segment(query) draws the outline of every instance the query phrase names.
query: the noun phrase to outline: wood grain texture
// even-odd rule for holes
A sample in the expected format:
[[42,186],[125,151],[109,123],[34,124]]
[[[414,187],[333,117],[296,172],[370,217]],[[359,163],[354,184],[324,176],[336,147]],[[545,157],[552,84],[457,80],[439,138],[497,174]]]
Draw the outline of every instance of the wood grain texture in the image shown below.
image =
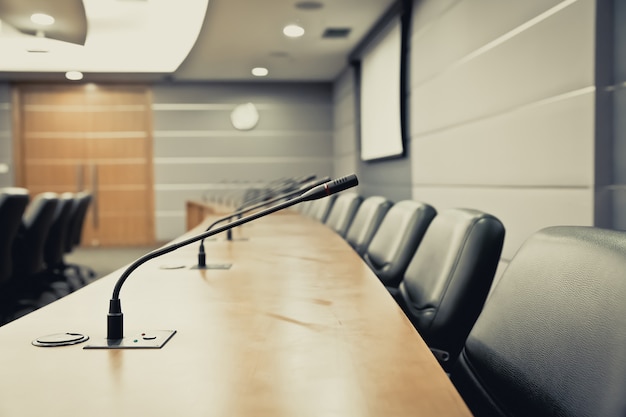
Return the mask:
[[151,115],[149,89],[144,86],[89,85],[79,86],[25,84],[16,86],[17,106],[16,113],[20,128],[17,135],[18,184],[30,190],[32,195],[46,191],[71,192],[87,189],[94,193],[93,203],[83,230],[83,242],[106,245],[141,245],[154,243],[154,213]]
[[[229,270],[198,270],[188,268],[196,263],[197,245],[191,245],[144,264],[131,275],[121,292],[127,336],[154,329],[174,329],[178,332],[161,350],[83,350],[81,345],[56,348],[38,348],[30,344],[36,337],[59,332],[82,332],[94,339],[104,339],[108,301],[119,273],[114,273],[65,298],[0,328],[3,353],[0,357],[0,415],[33,415],[64,416],[81,413],[96,416],[271,416],[358,416],[470,416],[468,409],[413,327],[372,272],[338,235],[318,222],[293,213],[270,216],[237,229],[237,234],[248,240],[227,242],[221,237],[206,242],[207,263],[233,263]],[[198,227],[204,228],[213,218]]]

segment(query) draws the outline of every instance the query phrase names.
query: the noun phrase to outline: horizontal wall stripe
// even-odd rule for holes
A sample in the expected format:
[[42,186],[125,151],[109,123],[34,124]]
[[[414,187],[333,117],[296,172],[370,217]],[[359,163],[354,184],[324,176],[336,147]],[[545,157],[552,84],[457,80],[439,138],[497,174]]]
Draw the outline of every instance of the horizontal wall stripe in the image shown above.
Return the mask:
[[267,186],[267,183],[238,183],[235,182],[231,183],[197,183],[193,184],[189,183],[171,184],[154,184],[154,190],[166,192],[171,191],[199,191],[222,190],[231,190],[236,189],[243,190],[247,189]]
[[515,106],[500,109],[497,111],[474,118],[465,120],[433,129],[420,131],[420,132],[412,134],[412,139],[418,138],[422,136],[426,136],[443,131],[478,122],[505,115],[514,112],[539,107],[580,96],[595,93],[595,86],[589,86],[568,92]]
[[137,104],[135,105],[95,105],[91,104],[71,105],[39,104],[31,104],[23,106],[26,112],[107,112],[144,112],[150,108],[146,105]]
[[135,184],[113,185],[104,185],[100,184],[98,187],[98,191],[150,191],[151,187],[144,184]]
[[211,157],[187,157],[175,158],[159,157],[154,159],[154,163],[159,165],[186,164],[248,164],[252,163],[265,164],[290,163],[289,164],[308,162],[328,162],[329,158],[323,157],[221,157],[217,158]]
[[626,184],[612,184],[610,185],[602,186],[601,189],[604,190],[619,191],[626,190]]
[[158,130],[153,133],[154,139],[177,139],[181,138],[194,139],[202,139],[210,137],[271,137],[273,138],[278,136],[287,137],[318,136],[322,134],[328,135],[332,134],[332,130],[304,131],[284,131],[266,130],[240,131],[206,130],[174,130],[170,131]]
[[469,189],[473,188],[480,189],[517,189],[521,190],[532,189],[571,190],[585,190],[593,188],[592,186],[588,186],[582,185],[578,186],[574,185],[564,185],[560,184],[548,185],[539,185],[531,184],[527,185],[521,184],[472,184],[456,183],[458,184],[450,183],[441,184],[435,183],[431,184],[418,182],[414,182],[413,185],[422,188],[457,188],[461,187],[465,189]]
[[[152,109],[155,111],[195,111],[218,110],[232,111],[239,103],[160,103],[158,104],[153,104]],[[260,103],[254,103],[255,107],[260,110],[276,107],[275,105]]]
[[620,91],[626,89],[626,81],[624,81],[624,82],[610,86],[605,87],[604,90],[604,91],[609,92]]
[[186,212],[182,210],[180,211],[155,211],[156,217],[164,218],[179,217],[186,217]]
[[[152,105],[152,111],[213,111],[215,110],[220,111],[231,111],[238,105],[243,104],[240,102],[235,103],[156,103]],[[265,103],[253,102],[254,106],[259,110],[277,109],[285,107],[281,105]],[[299,108],[309,108],[313,107],[326,108],[328,103],[303,103],[302,102],[295,104]]]
[[30,159],[26,161],[27,165],[35,166],[39,165],[52,166],[78,165],[91,164],[121,165],[134,164],[147,164],[148,160],[144,158],[121,158],[109,159],[105,158],[95,159],[68,158],[66,159]]
[[63,132],[26,132],[24,135],[26,139],[106,139],[113,139],[118,138],[122,139],[131,138],[145,138],[149,137],[149,133],[142,131],[110,131],[96,132],[92,131],[88,132],[87,131],[71,132],[61,131]]

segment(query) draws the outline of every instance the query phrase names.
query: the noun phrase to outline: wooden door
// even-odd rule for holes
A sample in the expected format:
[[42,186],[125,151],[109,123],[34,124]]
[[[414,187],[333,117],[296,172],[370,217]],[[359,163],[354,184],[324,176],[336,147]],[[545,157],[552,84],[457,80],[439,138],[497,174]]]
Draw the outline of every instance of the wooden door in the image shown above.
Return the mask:
[[88,84],[77,86],[31,84],[16,86],[14,97],[16,113],[16,140],[17,184],[30,190],[32,194],[48,191],[58,192],[88,190],[93,193],[94,199],[83,229],[83,243],[95,245],[141,245],[154,243],[154,211],[151,120],[149,89],[145,86]]

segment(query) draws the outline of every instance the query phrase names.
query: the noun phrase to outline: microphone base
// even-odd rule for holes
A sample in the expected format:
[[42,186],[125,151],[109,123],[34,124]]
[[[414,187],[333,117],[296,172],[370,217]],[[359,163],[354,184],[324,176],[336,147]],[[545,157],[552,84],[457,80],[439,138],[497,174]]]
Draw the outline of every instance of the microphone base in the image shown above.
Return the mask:
[[115,340],[104,339],[85,346],[83,349],[160,349],[171,339],[176,332],[176,330],[152,330],[142,332],[136,335]]

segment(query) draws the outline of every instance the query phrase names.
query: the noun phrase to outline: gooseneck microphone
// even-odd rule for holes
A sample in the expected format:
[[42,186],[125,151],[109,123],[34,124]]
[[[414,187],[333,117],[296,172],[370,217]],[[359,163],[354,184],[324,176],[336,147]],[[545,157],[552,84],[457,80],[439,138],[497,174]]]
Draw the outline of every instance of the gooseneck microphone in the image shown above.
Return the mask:
[[[217,220],[207,227],[205,230],[208,231],[220,223],[231,220],[235,217],[239,217],[249,212],[277,202],[284,199],[288,199],[303,193],[315,187],[330,181],[330,177],[325,177],[310,184],[304,185],[295,190],[277,196],[268,200],[267,197],[260,199],[255,199],[253,204],[243,204],[234,212]],[[202,239],[200,245],[198,255],[198,264],[195,268],[202,269],[206,268],[206,256],[204,248],[204,239]],[[228,229],[230,232],[232,229]]]
[[[358,178],[353,174],[317,186],[296,197],[241,218],[235,220],[223,226],[199,234],[189,238],[153,251],[134,261],[122,274],[115,285],[109,305],[109,312],[107,318],[107,347],[126,347],[121,342],[123,338],[123,314],[121,308],[120,293],[122,286],[132,272],[147,261],[163,255],[190,244],[225,231],[305,201],[316,200],[340,192],[358,185]],[[173,330],[170,336],[174,334]]]
[[[312,182],[316,177],[315,173],[306,176],[279,181],[277,185],[268,189],[265,193],[250,199],[244,199],[242,203],[236,208],[236,211],[240,211],[245,208],[261,202],[265,202],[265,204],[269,204],[268,200],[277,194],[281,194],[300,191],[308,183]],[[231,241],[233,240],[232,229],[227,229],[226,236],[227,240]],[[235,216],[241,216],[241,214],[235,213],[225,220],[230,220]],[[328,176],[325,182],[330,180]],[[316,185],[321,184],[321,182],[314,184]]]

